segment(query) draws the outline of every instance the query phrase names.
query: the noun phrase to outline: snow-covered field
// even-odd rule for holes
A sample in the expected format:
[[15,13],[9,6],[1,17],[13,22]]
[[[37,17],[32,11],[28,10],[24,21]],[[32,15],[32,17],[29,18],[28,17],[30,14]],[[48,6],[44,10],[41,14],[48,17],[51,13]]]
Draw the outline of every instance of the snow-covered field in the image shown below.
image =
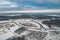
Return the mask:
[[[0,24],[2,23],[2,25],[0,25],[0,40],[12,40],[15,37],[15,38],[19,36],[19,37],[25,36],[25,40],[60,40],[60,31],[59,30],[60,30],[60,27],[55,27],[55,26],[52,26],[53,28],[52,29],[48,27],[47,25],[44,24],[42,24],[42,21],[47,20],[47,19],[17,19],[17,20],[7,20],[7,21],[0,21]],[[28,24],[28,26],[24,26],[25,24],[24,25],[22,25],[25,22],[26,24],[27,22],[29,23],[30,21],[32,24],[36,25],[37,27],[32,27],[32,26],[29,26],[29,25],[31,25],[31,24]],[[26,30],[21,29],[23,27],[23,28],[26,28]],[[19,23],[22,23],[22,24],[19,24]],[[17,30],[17,33],[15,32]],[[5,32],[5,31],[7,31]],[[19,33],[19,32],[21,32]],[[13,36],[15,36],[13,37]],[[29,26],[29,27],[28,26]],[[19,29],[19,30],[18,29]],[[9,39],[10,38],[10,39]]]

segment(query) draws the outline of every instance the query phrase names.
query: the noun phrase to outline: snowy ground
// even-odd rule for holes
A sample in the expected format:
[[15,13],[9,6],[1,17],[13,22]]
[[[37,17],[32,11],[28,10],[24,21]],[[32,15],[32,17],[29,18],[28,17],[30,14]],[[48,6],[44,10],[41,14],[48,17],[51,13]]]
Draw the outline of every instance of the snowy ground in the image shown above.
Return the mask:
[[[7,32],[0,35],[0,40],[5,40],[14,36],[20,36],[21,34],[17,34],[17,33],[15,33],[14,31],[23,26],[21,25],[18,22],[21,22],[21,21],[32,21],[40,25],[40,28],[34,28],[34,29],[32,28],[32,29],[31,28],[30,29],[28,29],[26,31],[22,33],[23,34],[24,34],[26,39],[28,39],[28,40],[60,40],[60,31],[59,30],[60,30],[60,27],[55,27],[53,29],[49,29],[49,27],[43,24],[42,24],[42,21],[46,20],[45,18],[44,20],[39,19],[38,20],[36,19],[36,20],[33,20],[33,19],[18,19],[18,20],[9,20],[9,22],[11,22],[11,24],[13,23],[15,26],[12,27],[9,27],[9,29],[6,29]],[[1,21],[1,24],[3,21]],[[43,25],[43,27],[41,25]],[[25,34],[26,32],[27,34]],[[55,29],[53,30],[53,29]],[[40,24],[41,24],[41,25]],[[53,26],[52,26],[53,27]],[[1,33],[1,32],[0,32]]]

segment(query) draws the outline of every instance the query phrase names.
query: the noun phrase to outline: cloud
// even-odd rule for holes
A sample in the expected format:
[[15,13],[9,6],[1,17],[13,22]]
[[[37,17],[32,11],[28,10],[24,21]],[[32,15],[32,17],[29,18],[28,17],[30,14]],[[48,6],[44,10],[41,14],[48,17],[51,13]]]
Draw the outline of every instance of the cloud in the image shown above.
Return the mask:
[[23,5],[21,9],[26,10],[35,10],[44,9],[48,9],[45,7],[41,7],[30,5],[24,5],[24,7]]
[[4,1],[0,1],[0,5],[2,5],[11,4],[11,2]]
[[[48,2],[53,3],[60,3],[60,0],[25,0],[26,1],[28,1],[38,3],[50,3]],[[23,1],[24,1],[24,0],[21,0]]]
[[60,5],[60,0],[48,0],[48,2],[57,3],[59,3]]
[[18,7],[18,5],[14,2],[7,1],[3,0],[0,0],[0,8],[9,8],[14,7]]
[[24,4],[21,8],[21,9],[26,10],[26,9],[29,10],[33,10],[36,9],[34,10],[45,9],[58,9],[60,6],[59,7],[60,1],[60,0],[27,0],[23,1],[25,0],[20,1]]
[[20,10],[8,11],[0,11],[0,13],[60,13],[60,9],[47,9],[45,10],[22,10],[18,11]]
[[[59,3],[60,5],[60,0],[0,0],[0,10],[34,10],[47,9],[53,9],[51,8],[56,9],[60,8]],[[56,5],[55,6],[55,4],[56,4]],[[58,4],[58,5],[57,6],[57,4]]]
[[6,8],[17,7],[16,5],[12,5],[8,6],[0,6],[0,8]]

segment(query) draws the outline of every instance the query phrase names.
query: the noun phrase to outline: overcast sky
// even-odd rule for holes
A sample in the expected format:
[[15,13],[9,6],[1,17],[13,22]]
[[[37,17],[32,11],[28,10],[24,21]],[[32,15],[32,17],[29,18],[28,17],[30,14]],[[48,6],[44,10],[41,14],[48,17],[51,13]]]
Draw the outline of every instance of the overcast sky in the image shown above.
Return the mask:
[[60,9],[60,0],[0,0],[0,11],[7,10],[39,10],[44,9],[42,10],[47,9]]

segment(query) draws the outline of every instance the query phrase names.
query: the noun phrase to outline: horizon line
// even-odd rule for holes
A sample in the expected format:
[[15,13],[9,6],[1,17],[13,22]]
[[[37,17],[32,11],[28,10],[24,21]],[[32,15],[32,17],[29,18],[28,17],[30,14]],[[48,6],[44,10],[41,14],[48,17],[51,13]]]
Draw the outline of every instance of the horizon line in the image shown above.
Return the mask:
[[47,10],[14,10],[4,11],[0,11],[0,13],[60,13],[60,9],[51,9],[53,10],[49,9]]

